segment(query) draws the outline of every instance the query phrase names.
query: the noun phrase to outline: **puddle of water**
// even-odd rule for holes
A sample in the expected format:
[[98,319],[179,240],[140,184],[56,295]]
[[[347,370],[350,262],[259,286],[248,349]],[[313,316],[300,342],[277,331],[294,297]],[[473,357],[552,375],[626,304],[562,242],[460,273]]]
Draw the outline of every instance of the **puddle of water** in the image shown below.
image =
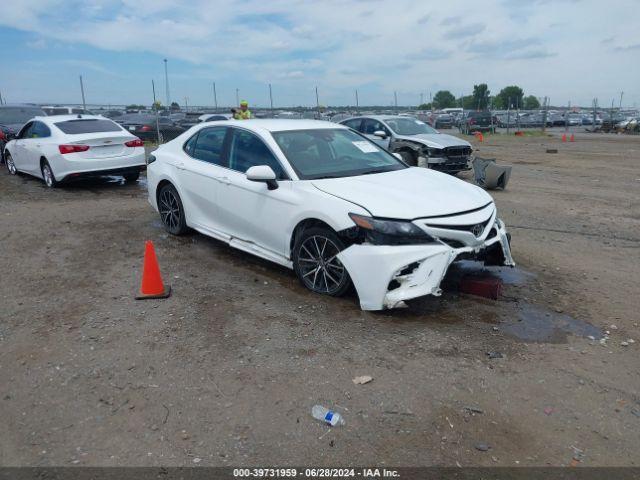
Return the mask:
[[467,275],[485,275],[500,278],[504,284],[519,285],[526,283],[537,276],[534,273],[528,272],[517,267],[499,266],[485,266],[482,262],[469,260],[461,260],[453,264],[449,270],[460,276]]
[[515,320],[511,319],[501,322],[500,328],[503,332],[526,342],[564,343],[568,334],[584,337],[592,336],[596,339],[602,338],[603,334],[600,329],[584,321],[576,319],[568,315],[554,312],[547,309],[529,304],[520,304],[514,314]]

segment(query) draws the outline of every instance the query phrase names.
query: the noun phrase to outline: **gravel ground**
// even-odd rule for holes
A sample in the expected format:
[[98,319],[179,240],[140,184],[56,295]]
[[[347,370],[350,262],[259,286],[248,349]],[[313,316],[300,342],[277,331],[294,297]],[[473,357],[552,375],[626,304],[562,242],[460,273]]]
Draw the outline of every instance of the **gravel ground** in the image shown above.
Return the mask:
[[[0,265],[0,465],[405,465],[638,465],[640,456],[639,331],[640,235],[640,137],[576,134],[576,143],[561,143],[558,137],[489,136],[477,153],[514,166],[508,190],[493,194],[513,237],[513,254],[519,268],[495,273],[505,280],[505,293],[498,302],[448,291],[441,297],[418,300],[405,309],[375,313],[360,311],[354,294],[337,300],[313,295],[299,285],[293,273],[195,233],[179,238],[167,236],[146,200],[146,181],[130,186],[111,178],[48,191],[39,180],[0,172],[0,245],[3,253]],[[169,299],[140,302],[133,299],[139,286],[144,240],[154,240],[165,280],[175,291]],[[313,420],[309,410],[317,403],[333,407],[346,417],[346,426],[331,429]],[[355,386],[353,377],[370,374],[373,382]],[[546,148],[558,148],[558,154],[545,154]]]

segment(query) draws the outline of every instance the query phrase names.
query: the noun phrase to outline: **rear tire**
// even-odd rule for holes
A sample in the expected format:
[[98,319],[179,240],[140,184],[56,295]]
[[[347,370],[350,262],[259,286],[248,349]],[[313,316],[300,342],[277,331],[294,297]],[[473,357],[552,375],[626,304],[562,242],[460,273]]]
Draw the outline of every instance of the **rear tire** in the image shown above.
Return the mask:
[[297,236],[292,253],[294,270],[299,279],[304,286],[315,293],[337,297],[345,294],[351,285],[351,280],[346,269],[337,257],[338,253],[345,249],[345,245],[337,235],[332,230],[322,227],[310,227]]
[[42,161],[41,169],[42,173],[45,183],[48,188],[57,188],[58,184],[52,169],[47,160]]
[[13,160],[11,156],[8,152],[5,151],[5,161],[7,168],[8,172],[12,175],[16,175],[17,173],[17,169]]
[[188,230],[186,223],[185,213],[181,199],[177,191],[174,186],[170,184],[165,184],[160,190],[158,194],[158,208],[162,222],[166,231],[173,235],[179,236],[185,234]]
[[124,179],[126,183],[131,183],[135,182],[139,179],[140,173],[140,171],[139,170],[134,173],[131,173],[123,175]]

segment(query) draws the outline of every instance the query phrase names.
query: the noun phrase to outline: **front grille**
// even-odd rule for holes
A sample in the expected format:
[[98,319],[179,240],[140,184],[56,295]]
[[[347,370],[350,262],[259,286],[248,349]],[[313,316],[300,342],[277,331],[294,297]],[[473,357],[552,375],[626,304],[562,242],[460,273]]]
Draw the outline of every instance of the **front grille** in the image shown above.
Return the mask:
[[[490,220],[490,218],[485,221],[477,224],[467,225],[449,225],[429,224],[425,224],[429,227],[437,228],[442,229],[462,231],[467,231],[473,233],[476,237],[480,237],[484,232]],[[483,228],[480,234],[474,233],[474,229],[479,225]]]
[[447,158],[451,160],[457,160],[466,159],[471,153],[471,148],[466,146],[461,146],[459,147],[447,147],[444,149],[444,153]]

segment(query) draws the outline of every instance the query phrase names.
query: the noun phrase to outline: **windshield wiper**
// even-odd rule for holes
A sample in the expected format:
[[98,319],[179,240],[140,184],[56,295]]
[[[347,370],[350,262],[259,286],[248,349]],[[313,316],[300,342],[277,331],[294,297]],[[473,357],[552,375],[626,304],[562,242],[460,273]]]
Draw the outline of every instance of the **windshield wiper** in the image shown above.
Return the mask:
[[385,173],[389,171],[390,170],[382,170],[379,169],[375,170],[371,170],[360,173],[359,175],[365,175],[381,173]]

